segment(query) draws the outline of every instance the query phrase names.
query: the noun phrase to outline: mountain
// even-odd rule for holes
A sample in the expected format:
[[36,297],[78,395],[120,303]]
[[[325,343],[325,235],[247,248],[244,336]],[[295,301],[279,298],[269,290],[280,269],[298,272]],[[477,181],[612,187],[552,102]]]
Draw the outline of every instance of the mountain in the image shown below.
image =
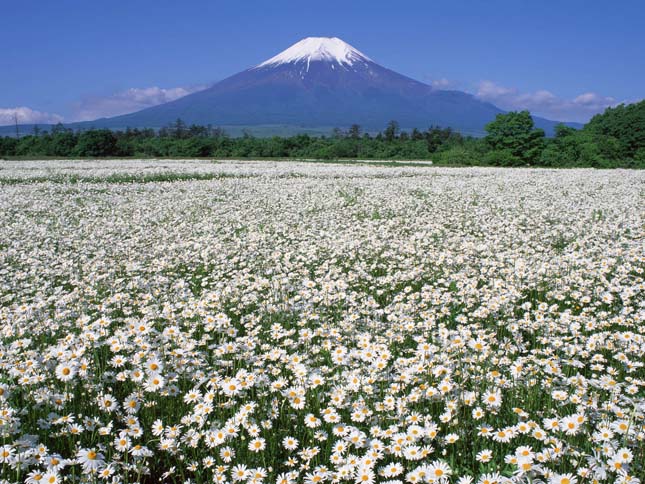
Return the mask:
[[[402,128],[417,127],[423,129],[433,125],[453,128],[467,134],[479,135],[484,133],[484,125],[504,111],[465,92],[439,90],[379,65],[360,51],[338,38],[310,37],[298,42],[282,52],[256,66],[229,77],[205,89],[170,102],[129,114],[70,125],[81,129],[91,127],[116,129],[130,127],[162,127],[180,118],[188,124],[227,126],[278,126],[304,130],[323,127],[347,127],[355,122],[367,130],[382,130],[390,120],[396,120]],[[557,122],[534,117],[537,126],[550,133]]]

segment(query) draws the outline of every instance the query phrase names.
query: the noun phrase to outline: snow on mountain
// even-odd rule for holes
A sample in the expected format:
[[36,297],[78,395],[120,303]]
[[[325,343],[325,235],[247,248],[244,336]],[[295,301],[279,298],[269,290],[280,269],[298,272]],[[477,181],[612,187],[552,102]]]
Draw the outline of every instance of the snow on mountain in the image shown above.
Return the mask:
[[[347,127],[355,122],[370,131],[383,129],[391,119],[398,121],[401,127],[425,129],[432,125],[448,127],[470,134],[483,134],[485,125],[503,111],[464,92],[439,90],[380,65],[355,48],[338,38],[307,37],[259,65],[235,74],[205,89],[166,103],[144,109],[138,112],[71,125],[78,128],[97,127],[118,128],[133,127],[147,127],[160,128],[180,118],[188,124],[223,126],[289,126],[295,129],[330,127]],[[537,125],[552,133],[555,122],[534,118]]]
[[371,61],[371,59],[357,49],[336,37],[331,38],[327,37],[308,37],[294,44],[290,47],[269,59],[256,66],[258,68],[268,66],[292,63],[305,62],[306,60],[308,66],[311,61],[323,61],[334,62],[343,65],[343,64],[352,65],[356,62],[363,61]]

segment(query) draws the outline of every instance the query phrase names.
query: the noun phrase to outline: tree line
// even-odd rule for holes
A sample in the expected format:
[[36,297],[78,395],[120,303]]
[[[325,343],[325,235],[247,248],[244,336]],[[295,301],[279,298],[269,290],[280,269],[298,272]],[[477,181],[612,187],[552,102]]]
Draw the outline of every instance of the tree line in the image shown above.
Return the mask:
[[554,138],[546,138],[543,130],[536,128],[528,111],[502,113],[486,126],[486,136],[479,138],[464,136],[454,130],[433,126],[425,130],[402,131],[396,121],[391,121],[383,131],[373,134],[365,132],[356,123],[346,130],[337,128],[328,136],[313,136],[302,134],[286,137],[254,137],[249,134],[239,137],[231,137],[219,127],[188,125],[179,120],[159,130],[147,129],[127,129],[123,131],[100,129],[73,131],[60,124],[53,127],[50,132],[34,130],[33,134],[19,138],[11,137],[0,138],[0,157],[205,157],[258,158],[368,159],[431,160],[437,164],[466,165],[573,167],[612,167],[645,168],[645,101],[630,105],[619,105],[593,117],[580,131],[562,124],[556,126]]

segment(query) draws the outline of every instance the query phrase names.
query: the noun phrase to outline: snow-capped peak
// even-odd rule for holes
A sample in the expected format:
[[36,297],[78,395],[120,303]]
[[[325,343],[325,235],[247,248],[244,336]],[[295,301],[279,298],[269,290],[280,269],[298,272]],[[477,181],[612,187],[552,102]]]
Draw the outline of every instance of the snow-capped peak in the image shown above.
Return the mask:
[[325,61],[351,65],[355,62],[360,61],[371,61],[368,57],[350,45],[338,38],[320,37],[308,37],[294,44],[290,47],[277,55],[261,63],[256,67],[262,67],[270,65],[275,65],[305,61],[309,64],[312,61]]

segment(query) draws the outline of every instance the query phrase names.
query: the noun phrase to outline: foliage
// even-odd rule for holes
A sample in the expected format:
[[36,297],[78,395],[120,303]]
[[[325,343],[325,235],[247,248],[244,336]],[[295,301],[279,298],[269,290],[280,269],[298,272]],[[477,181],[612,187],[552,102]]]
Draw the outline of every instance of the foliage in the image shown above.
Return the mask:
[[545,132],[541,129],[535,129],[532,117],[528,111],[521,111],[497,115],[494,121],[486,125],[487,135],[485,140],[494,153],[493,158],[499,165],[514,166],[523,163],[534,163],[538,158],[543,148]]
[[638,151],[645,149],[645,101],[628,105],[622,104],[614,108],[607,109],[604,113],[594,116],[585,127],[585,131],[589,132],[599,139],[600,147],[606,157],[611,158],[635,159]]
[[119,155],[116,149],[117,145],[117,139],[114,133],[109,130],[90,130],[80,134],[75,148],[73,152],[76,156],[102,157]]
[[584,130],[580,131],[560,125],[556,127],[556,136],[546,146],[541,155],[541,164],[546,166],[563,167],[585,166],[598,167],[608,166],[611,163],[603,157],[602,153],[597,140],[588,132]]
[[508,148],[504,149],[497,149],[489,151],[484,155],[483,161],[485,165],[498,166],[520,166],[526,163],[523,159],[515,155],[514,151]]
[[444,151],[437,153],[437,161],[446,165],[454,165],[461,166],[459,165],[473,166],[482,164],[482,161],[473,150],[462,146],[455,146]]
[[541,155],[540,164],[547,166],[588,166],[602,168],[621,166],[631,168],[645,168],[645,101],[626,106],[622,105],[607,109],[603,114],[595,115],[582,130],[576,130],[560,125],[556,129],[556,134],[554,138],[548,141]]
[[431,160],[436,163],[449,165],[536,166],[554,167],[645,168],[645,101],[627,106],[621,105],[596,116],[580,131],[564,125],[557,125],[554,138],[545,138],[543,130],[534,128],[533,121],[528,111],[501,114],[486,127],[488,134],[483,138],[465,137],[449,128],[433,126],[426,130],[402,131],[398,123],[392,120],[381,133],[370,134],[354,123],[346,132],[336,127],[330,136],[311,136],[306,134],[284,137],[257,138],[249,134],[236,138],[229,137],[220,127],[188,125],[180,119],[157,131],[150,129],[127,129],[123,131],[93,130],[74,132],[59,124],[48,131],[34,130],[34,134],[20,138],[0,137],[0,157],[172,157],[295,158],[329,160],[340,159]]
[[247,134],[238,138],[231,138],[220,128],[197,126],[187,126],[180,119],[159,131],[131,129],[124,131],[92,130],[76,133],[59,126],[54,127],[51,133],[44,132],[39,135],[24,136],[18,140],[8,137],[0,139],[0,156],[90,157],[183,157],[298,158],[330,159],[349,158],[380,159],[410,159],[429,160],[439,151],[462,145],[468,140],[452,130],[433,127],[424,132],[415,129],[411,133],[401,132],[396,121],[390,122],[385,131],[374,136],[363,132],[359,125],[353,124],[346,133],[337,128],[331,137],[314,137],[304,134],[288,137],[257,138]]

